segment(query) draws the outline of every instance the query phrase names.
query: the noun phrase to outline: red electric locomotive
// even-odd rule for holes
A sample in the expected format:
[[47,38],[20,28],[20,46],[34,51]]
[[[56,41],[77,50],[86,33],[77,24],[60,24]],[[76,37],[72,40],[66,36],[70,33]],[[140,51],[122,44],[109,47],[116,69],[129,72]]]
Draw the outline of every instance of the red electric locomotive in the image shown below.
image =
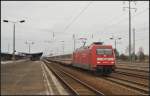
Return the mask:
[[89,70],[104,74],[109,74],[114,70],[115,64],[115,54],[113,49],[111,45],[103,45],[102,42],[95,42],[89,46],[85,47],[82,47],[78,49],[73,52],[72,61],[72,66],[78,67],[80,68]]

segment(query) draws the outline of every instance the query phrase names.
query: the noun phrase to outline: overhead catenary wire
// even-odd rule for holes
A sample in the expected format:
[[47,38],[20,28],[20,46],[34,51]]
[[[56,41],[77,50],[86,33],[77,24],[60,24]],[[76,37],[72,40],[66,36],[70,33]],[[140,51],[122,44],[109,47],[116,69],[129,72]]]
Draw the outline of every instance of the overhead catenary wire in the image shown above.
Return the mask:
[[[140,27],[136,28],[136,33],[143,33],[141,32],[149,30],[149,26],[145,26],[147,27],[143,27],[139,28]],[[118,34],[122,35],[121,34],[124,33],[123,35],[127,35],[129,34],[124,32],[126,31],[121,32],[120,30]],[[138,25],[141,26],[143,25]]]
[[73,23],[74,22],[79,18],[79,15],[80,17],[82,13],[89,7],[92,2],[91,0],[79,13],[74,19],[73,17],[73,20],[65,27],[64,32],[70,27]]
[[150,8],[148,7],[138,13],[132,16],[134,17],[140,15],[140,14],[145,12]]
[[[108,29],[109,26],[109,29],[114,26],[121,23],[121,22],[126,20],[127,18],[128,20],[128,17],[122,18],[121,16],[122,19],[115,23],[107,26],[103,28],[102,32],[104,32],[104,30]],[[145,12],[150,8],[148,7],[144,9],[138,13],[132,16],[134,17],[140,15],[140,14]],[[133,17],[133,19],[134,19],[134,18]],[[115,21],[116,21],[116,20],[115,19]]]
[[[146,30],[141,31],[143,30],[141,28],[140,32],[137,28],[136,31],[136,36],[140,37],[146,36],[144,35],[138,34],[141,33]],[[128,34],[124,34],[123,37],[124,38],[128,39],[126,38],[128,38]],[[121,34],[120,33],[120,35],[121,35]],[[138,36],[138,35],[139,35],[140,36]]]
[[[144,27],[139,29],[139,28],[137,29],[138,31],[137,32],[139,33],[139,30],[142,31],[142,29],[145,31],[145,30],[148,30],[149,29],[149,27]],[[106,26],[104,30],[108,30],[109,27],[109,30],[110,30],[110,27],[113,27],[114,25],[111,26],[107,26],[107,27]],[[115,25],[122,22],[120,22],[126,19],[123,19],[115,24]],[[143,13],[143,11],[139,13]],[[125,34],[125,35],[128,35],[128,34]],[[101,31],[104,32],[104,31]],[[105,32],[107,32],[105,31]],[[127,18],[126,18],[127,19]],[[106,28],[107,28],[107,29]]]
[[[132,16],[137,16],[142,13],[146,11],[146,10],[150,8],[148,7],[138,13]],[[145,2],[139,5],[139,6],[143,5],[148,2]],[[126,16],[123,20],[128,18]],[[122,16],[117,16],[117,17],[121,17],[122,19]],[[125,14],[124,12],[123,15]],[[113,18],[112,20],[114,20]],[[118,19],[119,18],[117,18],[117,19]],[[115,18],[115,20],[116,20],[116,19]],[[122,20],[121,20],[121,21],[122,21]]]

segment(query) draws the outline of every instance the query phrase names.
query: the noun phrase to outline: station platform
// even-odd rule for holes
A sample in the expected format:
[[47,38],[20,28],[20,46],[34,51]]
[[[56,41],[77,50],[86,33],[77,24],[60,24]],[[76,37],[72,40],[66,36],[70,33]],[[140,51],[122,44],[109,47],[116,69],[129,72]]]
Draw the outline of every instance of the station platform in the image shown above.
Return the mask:
[[66,90],[52,73],[52,72],[47,69],[45,65],[42,61],[34,61],[26,60],[28,61],[17,62],[1,64],[1,95],[59,95],[61,94],[68,95],[68,94],[67,90]]

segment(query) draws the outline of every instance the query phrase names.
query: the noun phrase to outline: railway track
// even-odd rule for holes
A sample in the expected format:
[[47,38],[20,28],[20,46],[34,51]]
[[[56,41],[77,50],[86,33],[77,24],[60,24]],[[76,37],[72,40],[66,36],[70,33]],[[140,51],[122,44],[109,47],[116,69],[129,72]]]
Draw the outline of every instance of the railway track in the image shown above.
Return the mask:
[[[138,76],[136,75],[135,77],[135,74],[128,73],[124,72],[124,74],[117,73],[113,73],[116,74],[120,75],[120,77],[114,76],[116,75],[111,75],[107,77],[101,77],[99,78],[98,76],[99,79],[102,78],[107,81],[118,84],[119,85],[121,85],[130,89],[139,91],[140,92],[147,95],[149,93],[149,89],[147,88],[149,88],[148,84],[146,84],[145,85],[144,80],[149,80],[146,78],[140,78],[144,76]],[[127,78],[126,79],[124,78],[120,78],[121,76],[125,75]],[[85,69],[84,71],[80,69],[76,69],[77,70],[85,72]],[[143,82],[140,82],[141,79]],[[69,67],[71,68],[73,67]],[[137,69],[136,71],[138,71]],[[73,68],[74,69],[76,68]],[[137,79],[139,80],[136,80]]]
[[145,70],[134,69],[132,68],[133,69],[129,68],[119,67],[116,68],[119,69],[127,70],[138,71],[146,73],[149,73],[149,71]]
[[[115,71],[115,73],[126,75],[128,76],[132,76],[145,79],[149,79],[149,71],[142,70],[136,69],[123,68],[117,67]],[[48,58],[47,60],[49,61]],[[58,61],[57,63],[59,63]]]
[[103,93],[97,90],[90,86],[86,83],[82,81],[77,78],[76,78],[70,74],[64,71],[62,70],[64,69],[59,68],[56,66],[54,65],[56,64],[51,64],[51,65],[46,63],[47,66],[59,79],[60,80],[67,86],[73,95],[104,95]]
[[136,69],[135,70],[133,69],[121,68],[117,68],[115,71],[115,73],[122,74],[124,75],[136,77],[144,79],[149,79],[149,72],[140,71]]
[[[132,64],[139,65],[146,65],[150,63],[148,62],[132,62]],[[130,62],[122,62],[124,61],[121,62],[117,61],[118,64],[123,64],[121,65],[126,64],[130,64]]]
[[117,79],[123,81],[127,82],[141,86],[146,87],[148,88],[149,86],[149,80],[148,79],[144,79],[131,76],[121,75],[123,74],[111,73],[113,74],[109,75],[109,77]]
[[141,69],[149,68],[149,66],[147,65],[135,65],[123,64],[117,64],[117,66],[119,66],[124,67],[122,66],[130,67],[130,68],[132,67],[135,68],[133,67],[138,68],[143,68]]
[[143,93],[144,94],[148,94],[149,92],[149,87],[147,85],[135,82],[123,79],[118,78],[111,76],[107,77],[103,77],[103,79],[110,81],[117,84],[125,86],[132,89],[137,90]]

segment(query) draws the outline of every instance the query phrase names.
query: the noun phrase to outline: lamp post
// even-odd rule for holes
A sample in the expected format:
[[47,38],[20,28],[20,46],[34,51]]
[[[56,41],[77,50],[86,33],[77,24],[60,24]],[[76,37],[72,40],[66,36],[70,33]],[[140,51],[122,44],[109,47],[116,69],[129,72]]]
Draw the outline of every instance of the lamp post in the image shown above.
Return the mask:
[[30,45],[32,44],[33,46],[34,42],[27,42],[27,41],[24,43],[29,45],[29,54],[30,52]]
[[62,43],[63,54],[64,56],[64,41],[61,41]]
[[75,34],[73,34],[74,46],[74,50],[75,52],[76,45]]
[[18,23],[22,23],[26,21],[24,20],[18,21],[14,21],[4,20],[2,21],[8,23],[9,22],[13,23],[13,52],[12,56],[13,54],[12,60],[16,61],[15,60],[15,51],[16,53],[15,46],[15,24]]
[[8,54],[9,52],[10,44],[8,42]]
[[[46,40],[43,42],[48,43],[50,44],[50,42],[52,46],[53,41]],[[52,54],[53,50],[52,52],[53,47],[50,52],[51,56],[53,53]],[[47,47],[45,48],[46,49]],[[50,47],[48,47],[48,48],[49,48]],[[46,50],[45,50],[45,51],[46,51]]]
[[117,40],[123,39],[119,37],[119,38],[113,38],[113,37],[109,39],[113,40],[114,39],[115,41],[115,51],[116,49],[116,44]]
[[[113,37],[109,39],[113,40],[114,39],[115,41],[115,52],[117,56],[117,50],[116,48],[117,40],[123,39],[119,37],[119,38],[113,38]],[[118,55],[119,57],[119,54]],[[116,61],[116,63],[117,63],[117,62]]]

